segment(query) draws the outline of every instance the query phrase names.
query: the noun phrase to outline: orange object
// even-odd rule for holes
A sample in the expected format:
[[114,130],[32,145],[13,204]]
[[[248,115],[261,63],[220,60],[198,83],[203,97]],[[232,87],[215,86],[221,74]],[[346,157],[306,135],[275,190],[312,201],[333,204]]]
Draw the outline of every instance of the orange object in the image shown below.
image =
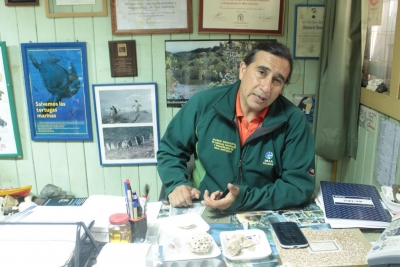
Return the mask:
[[30,184],[29,186],[27,186],[16,188],[0,188],[0,197],[8,195],[14,197],[22,197],[28,195],[32,187]]

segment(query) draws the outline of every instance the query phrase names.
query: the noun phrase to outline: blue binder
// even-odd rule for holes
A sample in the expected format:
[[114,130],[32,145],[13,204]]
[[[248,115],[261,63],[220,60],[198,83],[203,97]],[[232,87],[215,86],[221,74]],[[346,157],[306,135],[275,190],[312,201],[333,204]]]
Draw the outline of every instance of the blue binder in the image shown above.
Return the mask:
[[320,182],[326,219],[356,220],[382,222],[391,223],[391,217],[387,210],[382,206],[379,193],[375,187],[371,185],[322,181]]

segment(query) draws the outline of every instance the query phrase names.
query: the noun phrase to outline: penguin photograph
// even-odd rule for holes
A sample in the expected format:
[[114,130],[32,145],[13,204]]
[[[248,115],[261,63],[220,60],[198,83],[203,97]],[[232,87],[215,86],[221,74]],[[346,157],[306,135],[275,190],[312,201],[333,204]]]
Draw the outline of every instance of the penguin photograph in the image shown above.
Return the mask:
[[159,138],[158,134],[157,93],[156,84],[151,83],[145,84],[101,85],[94,85],[95,105],[97,128],[100,152],[100,165],[157,163],[156,154],[158,147]]

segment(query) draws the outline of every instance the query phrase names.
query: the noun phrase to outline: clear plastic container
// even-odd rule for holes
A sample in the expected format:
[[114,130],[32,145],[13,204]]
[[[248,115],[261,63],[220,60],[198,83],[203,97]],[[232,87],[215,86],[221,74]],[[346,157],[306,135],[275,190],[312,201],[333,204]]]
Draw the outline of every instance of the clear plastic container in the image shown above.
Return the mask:
[[131,228],[128,215],[123,213],[118,213],[111,215],[109,218],[110,225],[109,226],[109,242],[112,243],[131,243]]

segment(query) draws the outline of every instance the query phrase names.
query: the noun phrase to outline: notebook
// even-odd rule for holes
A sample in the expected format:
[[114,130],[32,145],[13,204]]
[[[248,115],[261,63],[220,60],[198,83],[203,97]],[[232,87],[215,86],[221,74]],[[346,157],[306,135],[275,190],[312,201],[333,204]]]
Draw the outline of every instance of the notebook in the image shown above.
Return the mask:
[[323,206],[326,222],[330,224],[332,228],[350,228],[354,227],[367,228],[386,228],[391,221],[391,216],[389,211],[385,209],[382,204],[380,196],[376,188],[371,185],[347,183],[321,181],[321,195],[322,199],[321,203]]

